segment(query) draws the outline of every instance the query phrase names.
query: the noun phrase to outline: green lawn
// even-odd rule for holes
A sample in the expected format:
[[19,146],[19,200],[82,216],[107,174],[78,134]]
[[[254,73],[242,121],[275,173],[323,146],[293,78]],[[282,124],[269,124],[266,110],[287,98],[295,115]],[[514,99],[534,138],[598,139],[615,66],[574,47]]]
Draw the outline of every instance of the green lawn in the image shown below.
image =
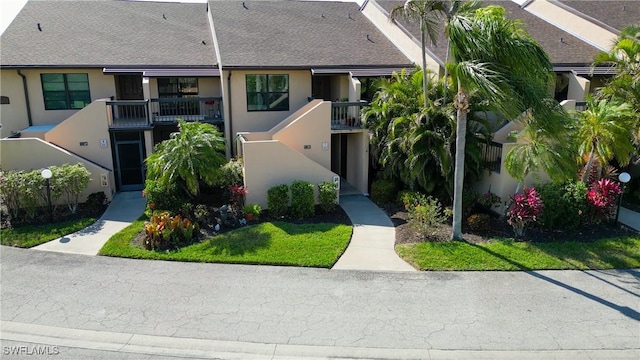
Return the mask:
[[329,268],[334,264],[346,248],[351,236],[352,227],[340,224],[305,224],[299,225],[281,222],[267,222],[242,228],[212,237],[202,242],[169,252],[151,251],[131,245],[131,241],[144,224],[144,220],[138,220],[112,237],[100,251],[100,255],[133,258],[201,262],[279,265],[285,265]]
[[94,218],[83,218],[60,223],[21,227],[12,229],[6,229],[0,230],[0,241],[2,245],[12,246],[24,248],[32,247],[55,239],[83,229],[94,223],[97,220]]
[[640,267],[640,237],[622,237],[618,238],[603,239],[593,242],[574,242],[538,243],[516,242],[510,239],[504,240],[494,240],[486,244],[477,245],[464,242],[428,242],[415,244],[397,245],[396,250],[401,257],[421,270],[531,270],[554,269],[593,269],[636,268]]

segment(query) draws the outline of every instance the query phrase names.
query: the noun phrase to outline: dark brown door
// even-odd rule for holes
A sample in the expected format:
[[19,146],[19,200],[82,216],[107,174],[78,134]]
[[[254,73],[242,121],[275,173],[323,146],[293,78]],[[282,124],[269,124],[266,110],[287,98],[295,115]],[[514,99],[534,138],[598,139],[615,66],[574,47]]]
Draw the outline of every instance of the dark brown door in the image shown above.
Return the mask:
[[143,100],[142,75],[116,75],[117,89],[117,100]]

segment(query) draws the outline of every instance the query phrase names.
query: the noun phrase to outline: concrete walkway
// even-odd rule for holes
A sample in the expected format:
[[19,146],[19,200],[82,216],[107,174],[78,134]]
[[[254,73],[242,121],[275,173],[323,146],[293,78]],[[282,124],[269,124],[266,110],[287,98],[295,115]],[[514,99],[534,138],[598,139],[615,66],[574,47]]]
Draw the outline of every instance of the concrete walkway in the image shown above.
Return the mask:
[[638,231],[640,231],[640,213],[630,210],[626,208],[620,208],[619,222],[625,225]]
[[34,247],[33,249],[47,251],[69,253],[87,255],[96,255],[109,238],[113,235],[129,225],[141,216],[145,207],[145,200],[139,190],[134,192],[123,192],[115,194],[111,203],[101,218],[90,226],[82,230]]
[[395,242],[395,228],[387,215],[365,196],[361,195],[340,196],[340,205],[345,211],[353,223],[353,234],[347,249],[334,266],[333,269],[348,270],[370,270],[393,271],[417,271],[413,267],[402,260],[396,253],[394,248]]

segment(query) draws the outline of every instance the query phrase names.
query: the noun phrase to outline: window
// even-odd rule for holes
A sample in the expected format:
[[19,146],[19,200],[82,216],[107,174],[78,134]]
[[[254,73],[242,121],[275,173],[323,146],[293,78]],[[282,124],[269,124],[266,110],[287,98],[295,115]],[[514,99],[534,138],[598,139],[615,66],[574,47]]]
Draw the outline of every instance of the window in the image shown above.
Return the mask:
[[82,109],[91,102],[91,98],[89,89],[88,74],[84,73],[77,73],[73,74],[41,74],[41,79],[43,90],[45,110],[76,109]]
[[288,75],[246,75],[247,103],[247,111],[289,111],[289,79]]
[[177,78],[158,78],[158,90],[159,98],[170,98],[193,97],[197,97],[198,93],[198,83],[197,78],[191,77]]

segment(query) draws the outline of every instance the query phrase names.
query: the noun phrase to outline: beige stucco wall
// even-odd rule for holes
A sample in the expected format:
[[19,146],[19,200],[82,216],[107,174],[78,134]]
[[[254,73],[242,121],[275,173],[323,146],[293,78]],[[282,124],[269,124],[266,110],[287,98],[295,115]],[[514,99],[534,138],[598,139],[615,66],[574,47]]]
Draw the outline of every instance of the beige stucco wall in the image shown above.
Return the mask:
[[[308,99],[311,95],[311,72],[308,70],[233,70],[230,78],[231,88],[231,103],[229,104],[229,95],[225,84],[223,91],[225,100],[225,128],[230,130],[229,119],[231,116],[232,128],[233,134],[229,134],[228,140],[232,140],[238,132],[267,131],[296,111],[300,108],[308,103]],[[289,74],[289,111],[256,111],[248,112],[246,98],[246,83],[245,76],[249,74]],[[224,82],[226,82],[229,70],[223,71]],[[230,113],[228,106],[232,108]]]
[[369,140],[369,135],[367,130],[362,130],[347,135],[347,181],[361,192],[366,194],[368,191]]
[[335,174],[326,168],[298,152],[293,150],[281,142],[274,140],[268,141],[242,141],[244,159],[244,177],[247,188],[246,203],[250,204],[255,203],[260,204],[263,208],[267,208],[267,192],[269,188],[281,184],[289,184],[295,180],[303,180],[308,181],[316,185],[316,200],[317,198],[317,183],[325,181],[333,181]]
[[579,101],[584,101],[586,96],[590,91],[590,80],[582,77],[574,73],[569,73],[569,81],[567,99]]
[[0,95],[9,97],[10,104],[0,105],[0,122],[2,125],[2,129],[0,129],[0,138],[10,136],[13,132],[17,132],[29,126],[25,99],[22,80],[15,69],[0,69]]
[[27,79],[31,109],[33,121],[33,125],[41,125],[58,124],[80,110],[45,110],[40,74],[49,73],[61,73],[65,74],[74,73],[87,73],[89,78],[89,83],[91,99],[93,102],[97,99],[108,98],[116,95],[114,75],[104,75],[101,69],[79,69],[27,69],[22,71],[25,75]]
[[[91,174],[91,181],[88,187],[83,193],[80,200],[81,202],[86,200],[86,196],[95,192],[102,191],[106,194],[108,199],[111,200],[112,195],[115,191],[115,183],[113,180],[113,172],[96,165],[61,148],[40,139],[32,138],[21,138],[19,139],[4,139],[0,140],[0,146],[2,150],[0,154],[0,165],[3,170],[27,170],[40,169],[52,166],[60,166],[67,163],[70,164],[82,163]],[[101,174],[109,179],[108,186],[103,187],[100,180]]]
[[532,0],[524,9],[544,20],[560,28],[592,45],[597,47],[601,50],[608,51],[617,35],[608,30],[578,16],[547,0]]
[[[361,12],[406,56],[414,63],[421,66],[422,62],[422,52],[420,43],[408,35],[399,27],[388,19],[383,9],[373,1],[369,1]],[[431,70],[436,74],[442,74],[444,70],[440,66],[436,61],[427,54],[427,68]]]
[[[67,119],[45,134],[45,140],[53,144],[79,155],[108,169],[114,169],[112,155],[111,142],[108,127],[106,99],[100,99],[93,102]],[[86,143],[86,146],[81,146],[80,143]],[[104,147],[100,146],[103,143],[107,145]]]

